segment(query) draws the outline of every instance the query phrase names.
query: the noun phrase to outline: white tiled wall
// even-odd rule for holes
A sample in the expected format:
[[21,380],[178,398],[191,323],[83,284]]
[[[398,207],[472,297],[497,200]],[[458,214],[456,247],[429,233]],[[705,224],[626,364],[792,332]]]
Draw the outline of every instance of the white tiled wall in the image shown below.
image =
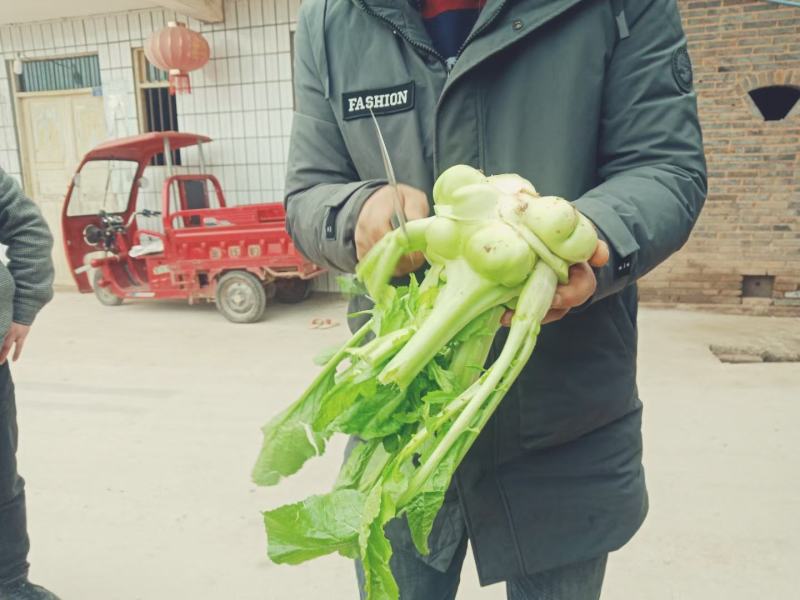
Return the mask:
[[[7,70],[4,63],[0,68],[0,166],[19,181],[21,177],[21,170],[17,145],[16,134],[9,84],[7,77]],[[0,29],[3,33],[0,37],[0,55],[9,56],[10,39],[7,33]]]
[[[223,23],[210,25],[161,9],[132,11],[121,13],[18,25],[0,26],[0,56],[6,64],[0,66],[0,166],[21,181],[21,169],[16,135],[7,65],[19,53],[23,58],[54,57],[90,52],[98,54],[110,137],[115,138],[140,133],[134,92],[133,48],[142,47],[149,35],[174,20],[183,21],[192,29],[203,34],[211,46],[211,59],[205,67],[190,74],[192,93],[177,96],[179,129],[210,136],[214,141],[205,147],[207,167],[219,178],[229,204],[281,202],[293,105],[290,36],[301,0],[224,0],[225,18]],[[333,291],[339,289],[333,274],[319,279],[316,287]],[[197,165],[196,152],[183,151],[183,165]],[[160,206],[156,197],[144,199],[147,206]],[[155,194],[159,187],[153,184],[147,194]],[[112,94],[121,101],[110,102]]]
[[[182,21],[205,36],[211,47],[211,59],[206,67],[191,74],[192,94],[177,96],[179,126],[181,130],[209,135],[215,141],[206,147],[207,166],[219,177],[230,204],[281,201],[292,109],[290,34],[300,0],[225,0],[225,23],[210,25],[163,10],[145,10],[97,16],[0,27],[0,57],[9,62],[19,53],[25,58],[50,57],[90,52],[98,53],[109,127],[109,138],[139,133],[134,88],[132,48],[142,47],[146,38],[172,20]],[[20,179],[21,171],[7,69],[0,67],[0,163],[6,171]],[[112,112],[109,99],[112,94],[121,100]],[[189,153],[184,156],[184,164],[196,160],[196,155]]]

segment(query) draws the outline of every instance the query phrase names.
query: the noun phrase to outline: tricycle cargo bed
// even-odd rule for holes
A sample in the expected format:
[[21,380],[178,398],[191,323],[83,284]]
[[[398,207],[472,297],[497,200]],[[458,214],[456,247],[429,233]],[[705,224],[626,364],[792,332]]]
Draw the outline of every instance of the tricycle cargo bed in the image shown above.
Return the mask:
[[224,268],[227,262],[256,267],[260,266],[282,272],[296,270],[301,277],[316,274],[320,269],[305,259],[296,249],[285,229],[285,214],[282,204],[266,204],[214,209],[183,211],[172,214],[171,225],[182,225],[172,230],[170,237],[174,259],[177,264],[187,261],[213,261],[207,267],[213,269]]
[[[268,299],[275,296],[284,301],[300,301],[308,295],[311,279],[322,273],[322,269],[308,260],[297,250],[285,228],[285,210],[280,202],[227,206],[221,185],[215,176],[204,172],[203,144],[211,140],[202,135],[172,132],[156,132],[104,143],[85,155],[68,190],[62,214],[66,254],[80,292],[95,292],[105,305],[116,305],[126,298],[184,298],[191,303],[200,300],[214,301],[228,319],[235,322],[251,322],[260,319]],[[167,176],[161,187],[161,211],[138,208],[139,189],[146,187],[145,169],[151,166],[157,153],[165,161]],[[201,173],[175,175],[172,164],[175,150],[197,144]],[[137,216],[158,220],[158,230],[140,228]]]

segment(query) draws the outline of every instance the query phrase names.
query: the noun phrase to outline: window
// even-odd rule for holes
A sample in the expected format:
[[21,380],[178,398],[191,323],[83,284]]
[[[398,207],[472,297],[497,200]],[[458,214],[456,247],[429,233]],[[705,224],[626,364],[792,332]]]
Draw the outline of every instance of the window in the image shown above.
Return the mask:
[[101,86],[99,62],[97,55],[85,55],[42,60],[27,60],[22,63],[22,74],[18,75],[17,92],[38,92],[93,88],[97,88]]
[[[143,133],[161,131],[179,131],[176,97],[169,93],[168,74],[152,65],[145,56],[142,48],[134,50],[134,62],[136,89],[140,128]],[[165,165],[163,153],[155,156],[151,164],[156,165]],[[172,160],[175,165],[181,165],[180,150],[174,150]]]
[[774,85],[755,89],[750,91],[749,94],[765,121],[778,121],[786,118],[800,99],[800,87],[780,85]]
[[770,275],[744,275],[742,278],[742,297],[772,298],[773,294],[775,277]]
[[120,213],[126,210],[138,164],[132,161],[108,160],[94,160],[85,163],[80,172],[74,176],[74,184],[73,195],[68,210],[68,216],[97,214],[101,210],[111,213]]

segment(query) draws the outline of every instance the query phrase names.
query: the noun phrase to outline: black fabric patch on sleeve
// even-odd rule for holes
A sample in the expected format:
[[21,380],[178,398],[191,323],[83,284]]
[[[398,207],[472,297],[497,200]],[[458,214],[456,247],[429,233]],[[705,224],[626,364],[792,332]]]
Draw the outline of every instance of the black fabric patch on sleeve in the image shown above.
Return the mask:
[[384,115],[407,111],[414,107],[415,97],[415,83],[413,81],[400,85],[384,88],[351,92],[343,92],[342,97],[342,112],[344,120],[351,120],[370,116],[370,109],[377,115]]
[[632,263],[633,261],[632,256],[628,256],[621,259],[615,266],[615,276],[617,278],[626,276],[630,274],[632,269]]
[[336,226],[336,220],[338,212],[338,209],[334,207],[330,207],[327,212],[324,225],[324,230],[325,240],[332,241],[336,240],[337,235]]
[[687,46],[684,45],[673,52],[672,63],[673,74],[676,81],[681,90],[688,93],[693,89],[693,69]]

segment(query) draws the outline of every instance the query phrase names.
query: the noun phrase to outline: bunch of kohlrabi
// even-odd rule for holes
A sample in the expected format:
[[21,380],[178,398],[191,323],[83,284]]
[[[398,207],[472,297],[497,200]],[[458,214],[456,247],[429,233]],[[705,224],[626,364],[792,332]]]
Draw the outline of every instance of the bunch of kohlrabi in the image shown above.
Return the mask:
[[[532,354],[542,320],[551,305],[557,284],[567,282],[569,265],[590,259],[598,243],[594,226],[565,199],[539,196],[530,182],[516,175],[487,176],[468,166],[454,166],[439,176],[433,191],[435,216],[414,221],[384,237],[357,267],[357,277],[375,303],[370,321],[324,364],[323,369],[300,398],[263,428],[264,443],[252,476],[256,484],[273,485],[299,470],[305,461],[324,452],[328,439],[335,433],[354,435],[362,440],[348,458],[332,491],[264,513],[270,558],[275,562],[294,564],[333,552],[362,560],[369,600],[397,600],[398,588],[388,567],[392,549],[382,530],[389,520],[405,514],[416,547],[423,554],[428,552],[428,537],[455,470]],[[422,282],[395,289],[388,283],[402,255],[421,250],[431,265]],[[507,340],[497,360],[487,368],[483,367],[502,315],[509,307],[515,310]]]

